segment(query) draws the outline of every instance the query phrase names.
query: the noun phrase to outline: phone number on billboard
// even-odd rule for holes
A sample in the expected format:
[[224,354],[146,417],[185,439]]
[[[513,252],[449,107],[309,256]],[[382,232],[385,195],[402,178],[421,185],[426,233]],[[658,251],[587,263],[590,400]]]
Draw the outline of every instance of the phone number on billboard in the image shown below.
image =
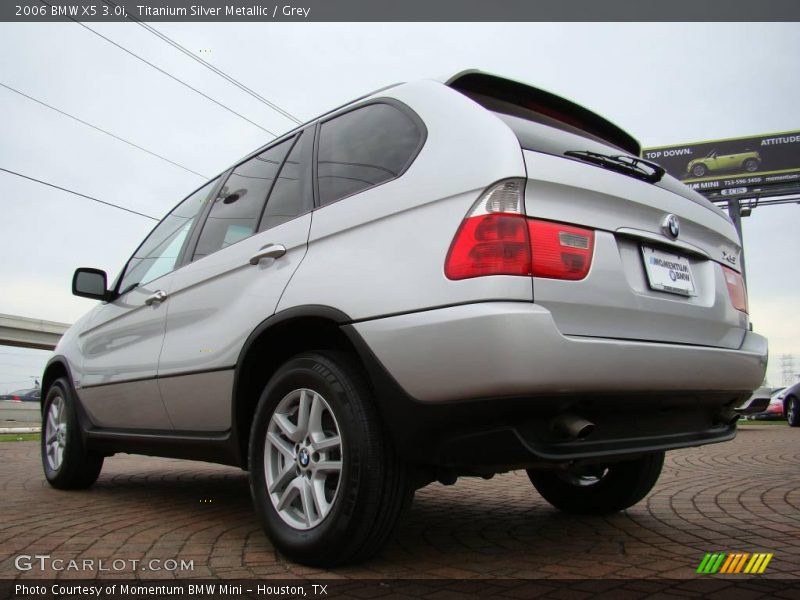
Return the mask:
[[759,183],[763,182],[763,177],[750,177],[748,178],[744,178],[729,180],[725,180],[721,183],[724,186],[743,185]]

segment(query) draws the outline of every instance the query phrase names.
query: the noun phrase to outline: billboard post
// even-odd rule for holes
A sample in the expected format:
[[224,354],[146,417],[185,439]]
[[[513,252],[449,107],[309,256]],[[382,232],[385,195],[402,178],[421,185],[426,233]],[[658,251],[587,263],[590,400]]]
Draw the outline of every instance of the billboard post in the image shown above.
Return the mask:
[[[744,247],[742,224],[741,219],[742,219],[741,202],[739,198],[729,199],[727,202],[728,213],[737,232],[742,250]],[[747,281],[745,259],[745,254],[743,249],[740,256],[740,262],[741,274],[745,282]]]

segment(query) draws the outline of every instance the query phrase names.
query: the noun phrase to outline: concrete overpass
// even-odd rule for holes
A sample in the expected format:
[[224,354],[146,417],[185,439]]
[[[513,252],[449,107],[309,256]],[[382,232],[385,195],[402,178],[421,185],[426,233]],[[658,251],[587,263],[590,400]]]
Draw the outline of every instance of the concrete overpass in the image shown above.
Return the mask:
[[60,338],[71,324],[29,318],[13,315],[0,314],[0,345],[49,350],[53,350]]

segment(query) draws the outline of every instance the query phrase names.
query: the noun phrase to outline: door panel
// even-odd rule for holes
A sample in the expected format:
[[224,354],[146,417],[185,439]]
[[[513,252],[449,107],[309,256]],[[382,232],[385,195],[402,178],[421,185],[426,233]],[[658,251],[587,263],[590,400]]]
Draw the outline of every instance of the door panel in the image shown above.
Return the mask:
[[161,430],[170,431],[172,427],[163,404],[156,379],[142,380],[80,389],[80,398],[93,424],[105,428]]
[[173,377],[158,378],[158,385],[164,398],[169,398],[169,416],[172,423],[180,423],[183,431],[227,431],[230,427],[232,415],[228,404],[218,400],[230,395],[234,378],[234,369],[223,370]]
[[105,427],[157,429],[172,429],[171,424],[155,381],[165,328],[168,301],[175,269],[209,196],[219,180],[214,180],[194,192],[174,208],[151,232],[129,260],[116,288],[122,292],[115,300],[99,307],[92,320],[92,327],[80,336],[84,357],[81,398],[89,413],[99,419],[95,424]]
[[[255,326],[272,314],[286,285],[305,254],[311,216],[307,214],[247,239],[186,266],[176,273],[173,289],[169,301],[166,333],[158,370],[160,376],[175,375],[189,371],[196,372],[235,366],[242,344]],[[286,254],[279,258],[266,258],[252,266],[249,259],[267,244],[280,244],[286,247]]]
[[128,292],[113,302],[99,307],[92,328],[83,333],[81,342],[84,350],[84,371],[80,399],[92,417],[96,416],[102,420],[92,420],[95,424],[107,427],[145,427],[170,430],[171,426],[155,381],[149,387],[131,380],[153,379],[157,372],[157,362],[163,339],[167,307],[162,303],[146,304],[147,299],[159,290],[169,293],[173,273]]
[[[236,167],[211,209],[198,240],[193,262],[177,271],[169,301],[165,336],[158,367],[160,388],[168,412],[176,429],[186,431],[223,431],[230,427],[233,376],[223,377],[218,372],[235,367],[244,342],[257,325],[273,314],[286,286],[305,255],[311,222],[312,192],[310,183],[313,131],[305,131],[298,140],[283,141]],[[195,394],[187,393],[187,389],[197,390]]]

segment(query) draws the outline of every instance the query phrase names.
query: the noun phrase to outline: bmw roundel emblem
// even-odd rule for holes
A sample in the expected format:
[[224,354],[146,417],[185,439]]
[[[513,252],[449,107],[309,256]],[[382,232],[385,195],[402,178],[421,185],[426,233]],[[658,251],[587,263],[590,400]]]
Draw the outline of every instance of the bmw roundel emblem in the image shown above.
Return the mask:
[[307,467],[309,463],[310,459],[309,453],[306,448],[302,448],[299,453],[298,459],[301,466],[303,467]]
[[679,234],[680,230],[680,225],[679,220],[677,216],[673,214],[668,214],[664,219],[662,224],[662,228],[666,234],[673,238],[677,238]]

